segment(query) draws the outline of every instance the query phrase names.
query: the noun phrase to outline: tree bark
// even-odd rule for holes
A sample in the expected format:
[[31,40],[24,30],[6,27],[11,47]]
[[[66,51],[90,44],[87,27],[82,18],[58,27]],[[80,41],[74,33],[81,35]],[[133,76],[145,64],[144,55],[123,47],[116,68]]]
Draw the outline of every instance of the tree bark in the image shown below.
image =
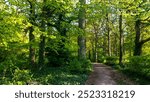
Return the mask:
[[119,47],[120,45],[119,50],[119,64],[122,65],[123,51],[123,35],[122,22],[122,13],[119,17],[119,31],[120,35],[119,39],[120,37],[119,42],[120,40]]
[[118,44],[117,33],[115,33],[114,36],[114,55],[117,56],[118,56]]
[[94,46],[95,44],[94,49],[94,62],[97,62],[98,58],[98,49],[97,51],[98,47],[98,31],[99,33],[98,29],[99,31],[98,27],[99,28],[93,21],[93,25],[92,25],[94,28]]
[[32,25],[29,29],[29,44],[30,42],[29,51],[29,64],[30,68],[35,68],[35,47],[34,49],[33,44],[35,41],[35,37],[33,33],[34,29],[33,26],[35,22],[35,6],[32,2],[28,0],[28,2],[30,6],[30,19],[29,17],[30,21],[30,22]]
[[142,52],[142,43],[140,42],[141,30],[140,26],[141,22],[142,21],[138,20],[135,22],[135,30],[136,34],[135,41],[134,56],[140,56]]
[[104,35],[103,38],[103,55],[106,56],[107,56],[107,41],[106,43],[107,39],[107,36]]
[[95,62],[99,61],[98,60],[98,52],[97,50],[98,46],[98,35],[99,34],[95,33]]
[[39,56],[38,65],[39,69],[43,68],[44,64],[45,50],[45,36],[43,34],[40,36],[40,40],[41,40],[39,44]]
[[108,52],[108,56],[111,56],[111,40],[110,33],[109,20],[109,15],[107,13],[106,17],[107,23],[106,21],[107,31],[107,36],[108,40],[107,38],[108,44],[108,50],[107,48]]
[[[40,38],[39,49],[39,56],[38,65],[39,69],[42,69],[44,65],[45,49],[45,40],[46,38],[44,34],[41,34]],[[42,18],[41,27],[41,31],[43,32],[47,31],[46,30],[45,26],[46,28],[45,24],[46,26],[45,20],[46,18],[45,17],[46,9],[45,11],[45,6],[46,0],[43,0],[43,4],[42,13]]]
[[[78,36],[78,47],[79,45],[78,54],[78,58],[81,59],[85,59],[86,57],[86,43],[85,34],[81,34]],[[87,0],[79,0],[79,1],[81,5],[80,4],[79,17],[79,28],[83,30],[84,33],[85,33],[84,29],[85,31],[85,8],[83,6],[85,5],[86,1]]]
[[135,23],[135,30],[136,34],[135,41],[134,56],[140,56],[142,53],[142,48],[143,44],[149,41],[150,41],[150,37],[146,39],[142,40],[141,39],[141,21],[139,20],[138,19]]
[[33,31],[34,31],[33,27],[30,27],[29,30],[29,44],[30,42],[29,51],[29,64],[31,68],[35,68],[35,47],[34,49],[33,44],[35,41],[35,36],[33,35]]

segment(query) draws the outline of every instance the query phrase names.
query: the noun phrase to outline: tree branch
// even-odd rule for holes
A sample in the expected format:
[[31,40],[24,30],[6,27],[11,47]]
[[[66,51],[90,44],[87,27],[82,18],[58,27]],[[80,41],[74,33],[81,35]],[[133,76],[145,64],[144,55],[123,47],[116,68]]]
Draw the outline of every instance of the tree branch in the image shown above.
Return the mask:
[[150,41],[150,37],[146,39],[141,41],[141,44],[143,44],[149,41]]

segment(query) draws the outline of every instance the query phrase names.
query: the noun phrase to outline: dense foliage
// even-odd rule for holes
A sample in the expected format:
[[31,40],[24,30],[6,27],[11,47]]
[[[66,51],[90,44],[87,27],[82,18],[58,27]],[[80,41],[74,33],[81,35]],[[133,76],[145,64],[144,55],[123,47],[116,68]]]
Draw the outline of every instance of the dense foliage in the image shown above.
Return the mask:
[[114,67],[117,66],[121,71],[130,73],[138,78],[138,80],[150,80],[150,25],[150,5],[149,0],[0,0],[0,84],[84,84],[89,74],[92,70],[91,62],[96,62],[105,63]]
[[128,64],[127,62],[126,65],[125,69],[123,69],[123,72],[128,75],[137,82],[141,84],[149,84],[150,76],[150,56],[133,56],[135,57],[130,57],[129,60]]

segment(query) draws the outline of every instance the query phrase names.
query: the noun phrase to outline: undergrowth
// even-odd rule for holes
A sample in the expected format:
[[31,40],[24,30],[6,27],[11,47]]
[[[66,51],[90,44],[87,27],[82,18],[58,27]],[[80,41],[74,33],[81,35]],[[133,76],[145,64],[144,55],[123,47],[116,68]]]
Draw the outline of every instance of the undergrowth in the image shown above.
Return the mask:
[[[0,84],[10,85],[31,85],[31,84],[35,85],[39,84],[48,85],[81,85],[85,84],[86,81],[90,72],[92,71],[92,66],[90,61],[86,60],[79,61],[75,59],[76,60],[71,60],[69,64],[63,67],[51,67],[45,66],[43,69],[39,70],[34,70],[34,71],[27,69],[29,68],[24,69],[20,68],[17,66],[12,64],[12,66],[8,66],[7,70],[3,70],[5,69],[2,65],[1,68],[4,69],[0,71],[1,74],[0,79]],[[13,66],[13,68],[11,67]]]
[[[37,81],[42,84],[46,85],[50,84],[48,85],[83,85],[87,79],[88,78],[88,74],[86,73],[82,74],[84,73],[80,74],[82,73],[72,73],[67,70],[67,68],[44,68],[46,69],[41,72],[35,74],[34,77],[36,77],[36,81]],[[45,74],[42,74],[43,73]]]

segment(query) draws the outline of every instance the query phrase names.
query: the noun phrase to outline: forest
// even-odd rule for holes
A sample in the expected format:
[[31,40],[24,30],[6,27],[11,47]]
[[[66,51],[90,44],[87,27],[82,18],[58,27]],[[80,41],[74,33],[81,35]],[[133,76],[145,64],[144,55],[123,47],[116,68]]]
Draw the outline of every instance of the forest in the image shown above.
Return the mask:
[[93,71],[92,63],[102,63],[111,66],[115,70],[119,71],[138,84],[150,84],[150,4],[149,0],[0,0],[0,84],[11,85],[45,84],[48,85],[84,85],[89,76]]

